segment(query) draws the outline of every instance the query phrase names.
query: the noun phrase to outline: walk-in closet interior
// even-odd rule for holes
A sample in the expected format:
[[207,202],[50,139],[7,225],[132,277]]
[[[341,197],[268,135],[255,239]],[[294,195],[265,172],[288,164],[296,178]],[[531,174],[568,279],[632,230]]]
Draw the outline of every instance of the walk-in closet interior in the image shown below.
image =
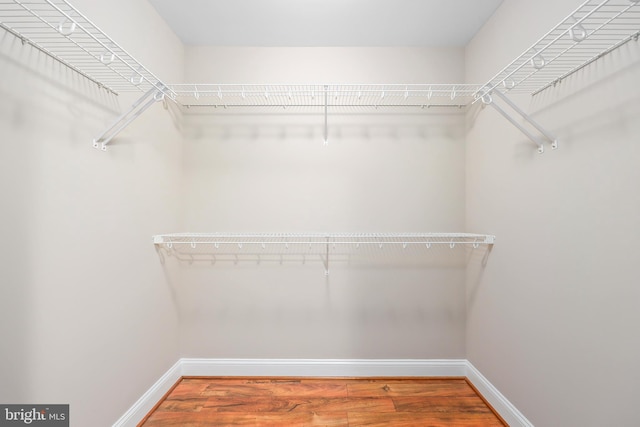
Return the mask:
[[71,426],[135,426],[181,376],[465,376],[511,426],[638,426],[640,338],[640,275],[635,265],[640,257],[640,3],[636,0],[328,1],[0,0],[0,256],[0,404],[69,404]]

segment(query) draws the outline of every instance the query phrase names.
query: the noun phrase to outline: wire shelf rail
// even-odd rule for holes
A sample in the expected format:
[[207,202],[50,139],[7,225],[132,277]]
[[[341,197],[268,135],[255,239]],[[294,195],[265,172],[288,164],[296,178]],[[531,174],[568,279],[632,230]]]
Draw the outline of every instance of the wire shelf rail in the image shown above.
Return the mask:
[[174,84],[169,86],[176,102],[186,107],[213,107],[217,108],[242,107],[341,107],[420,107],[463,107],[469,105],[474,99],[474,95],[481,86],[476,84],[304,84],[282,84],[276,85],[254,84]]
[[253,233],[177,233],[173,234],[157,235],[153,237],[154,244],[163,246],[170,249],[195,248],[202,245],[207,246],[211,249],[218,249],[231,246],[241,249],[245,246],[258,245],[264,249],[268,246],[287,250],[293,247],[300,246],[332,245],[357,246],[376,245],[382,247],[386,245],[401,245],[405,248],[410,245],[448,245],[452,247],[459,245],[471,245],[477,248],[480,245],[492,245],[495,241],[495,237],[491,235],[462,233]]
[[283,246],[301,244],[301,245],[318,244],[324,245],[328,241],[332,244],[357,245],[378,244],[400,244],[404,245],[415,244],[470,244],[474,245],[485,244],[494,244],[495,236],[482,234],[462,233],[224,233],[218,232],[216,233],[181,233],[165,234],[153,236],[154,244],[172,247],[176,245],[241,245],[245,244],[270,245],[279,245]]
[[146,92],[155,88],[166,92],[165,85],[150,71],[101,30],[90,20],[66,0],[0,0],[0,27],[53,58],[59,61],[100,86],[116,94],[120,92]]
[[565,78],[631,40],[638,40],[640,33],[640,0],[587,0],[487,82],[478,94],[478,98],[496,89],[506,92],[526,92],[534,95],[561,82]]
[[408,257],[424,254],[415,250],[432,251],[439,248],[454,249],[461,246],[477,249],[481,246],[492,247],[495,242],[495,236],[482,234],[460,233],[178,233],[153,236],[153,241],[162,260],[165,253],[182,261],[194,262],[203,259],[214,263],[219,259],[230,256],[237,263],[241,256],[259,260],[275,256],[280,258],[281,264],[284,256],[301,256],[303,261],[308,257],[318,257],[323,263],[328,276],[330,257],[335,260],[357,255],[370,256],[375,253],[377,257],[390,257],[396,260],[400,257]]

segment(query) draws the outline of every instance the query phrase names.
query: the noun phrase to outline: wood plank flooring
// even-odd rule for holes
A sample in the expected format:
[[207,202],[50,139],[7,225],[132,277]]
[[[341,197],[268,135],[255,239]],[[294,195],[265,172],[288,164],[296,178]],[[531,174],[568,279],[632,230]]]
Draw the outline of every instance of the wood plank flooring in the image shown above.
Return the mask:
[[295,426],[382,426],[481,427],[506,426],[464,378],[373,379],[277,378],[226,378],[183,378],[139,427],[177,426],[184,427],[217,426],[258,426],[262,427]]

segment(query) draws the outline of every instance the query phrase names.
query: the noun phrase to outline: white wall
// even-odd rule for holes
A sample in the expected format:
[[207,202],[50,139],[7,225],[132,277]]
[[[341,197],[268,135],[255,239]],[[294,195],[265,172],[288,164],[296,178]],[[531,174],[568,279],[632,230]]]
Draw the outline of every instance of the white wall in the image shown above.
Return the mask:
[[[634,425],[640,343],[633,329],[640,319],[634,306],[639,297],[634,262],[638,255],[638,147],[638,44],[630,44],[572,78],[564,88],[533,98],[516,96],[515,100],[560,137],[561,149],[539,156],[534,146],[491,109],[469,114],[466,150],[463,117],[452,115],[332,114],[329,147],[322,147],[322,115],[291,115],[281,112],[188,117],[183,157],[182,137],[159,104],[143,115],[121,135],[107,154],[90,149],[90,141],[135,95],[111,98],[6,33],[0,40],[0,134],[0,192],[2,196],[0,334],[3,338],[0,401],[71,403],[73,425],[107,425],[116,420],[178,357],[467,358],[536,425]],[[350,48],[303,49],[183,47],[145,1],[92,2],[76,0],[75,4],[143,63],[167,81],[285,83],[479,82],[487,79],[577,5],[572,1],[506,1],[463,54],[462,50]],[[496,234],[499,239],[483,270],[478,255],[437,253],[425,262],[398,268],[383,262],[332,265],[328,280],[318,263],[187,265],[167,258],[164,277],[149,237],[153,234],[177,231],[466,231]]]
[[[640,321],[637,260],[640,254],[637,242],[640,237],[640,195],[638,191],[640,151],[638,147],[640,100],[640,46],[634,41],[566,80],[560,87],[532,98],[528,95],[513,98],[537,120],[559,136],[560,148],[538,156],[534,145],[490,108],[473,115],[467,140],[467,227],[495,234],[498,239],[485,270],[468,270],[467,358],[537,426],[636,426],[640,347],[637,325]],[[507,1],[467,48],[467,81],[485,81],[578,5],[576,1]]]
[[[464,226],[464,117],[447,111],[431,116],[415,111],[379,116],[373,111],[329,115],[329,146],[322,146],[322,113],[317,111],[293,115],[282,109],[253,114],[235,110],[212,116],[193,115],[185,119],[184,196],[185,230],[196,232],[230,231],[241,232],[346,232],[461,231]],[[458,358],[464,355],[464,253],[453,252],[442,262],[429,262],[396,269],[387,260],[360,265],[332,264],[329,279],[325,278],[322,265],[298,262],[282,265],[218,263],[214,266],[167,265],[169,277],[173,277],[181,316],[182,355],[189,357],[421,358]],[[193,47],[186,50],[186,80],[192,82],[251,83],[329,83],[454,82],[463,80],[463,49],[312,48],[227,48]]]
[[[0,173],[2,257],[0,273],[0,334],[4,343],[0,347],[0,401],[7,403],[70,403],[72,426],[111,425],[178,359],[177,314],[150,238],[157,230],[177,227],[177,201],[180,182],[181,137],[160,105],[156,105],[121,134],[107,154],[91,148],[91,140],[124,109],[129,107],[138,95],[121,95],[117,100],[4,31],[0,35],[0,95]],[[163,79],[182,80],[182,46],[145,1],[92,2],[76,0],[74,4]]]

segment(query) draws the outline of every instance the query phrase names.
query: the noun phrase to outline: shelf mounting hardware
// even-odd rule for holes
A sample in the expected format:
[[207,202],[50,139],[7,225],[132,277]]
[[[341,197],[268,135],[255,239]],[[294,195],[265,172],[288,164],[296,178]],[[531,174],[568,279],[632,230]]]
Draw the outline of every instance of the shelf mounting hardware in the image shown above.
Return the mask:
[[[536,144],[540,153],[544,150],[544,142],[548,141],[553,149],[558,147],[556,138],[520,109],[507,97],[508,93],[529,93],[533,96],[560,83],[570,76],[617,48],[632,40],[637,40],[639,32],[640,18],[638,7],[640,0],[584,0],[581,5],[489,80],[476,94],[476,101],[481,100],[484,105],[490,105]],[[516,113],[508,112],[493,101],[497,97]],[[541,135],[536,135],[523,126],[522,122],[517,116],[536,129]]]
[[330,238],[328,235],[326,238],[326,249],[325,256],[323,260],[323,262],[325,270],[324,272],[325,276],[329,276],[329,255],[330,251],[329,247],[330,243]]
[[328,86],[324,85],[324,128],[323,141],[323,145],[328,145]]
[[148,91],[133,104],[131,108],[117,118],[103,133],[93,140],[93,147],[106,152],[107,146],[111,140],[123,130],[127,126],[138,117],[152,105],[157,102],[164,100],[166,87],[160,84],[158,88],[153,88]]
[[[481,97],[483,104],[491,106],[505,118],[536,144],[539,153],[544,153],[543,139],[551,144],[552,149],[557,149],[558,145],[557,138],[538,123],[529,115],[522,110],[501,91],[495,89],[492,91],[484,93]],[[500,106],[495,103],[492,95],[495,95],[511,108],[515,113],[540,132],[543,138],[534,134]]]

